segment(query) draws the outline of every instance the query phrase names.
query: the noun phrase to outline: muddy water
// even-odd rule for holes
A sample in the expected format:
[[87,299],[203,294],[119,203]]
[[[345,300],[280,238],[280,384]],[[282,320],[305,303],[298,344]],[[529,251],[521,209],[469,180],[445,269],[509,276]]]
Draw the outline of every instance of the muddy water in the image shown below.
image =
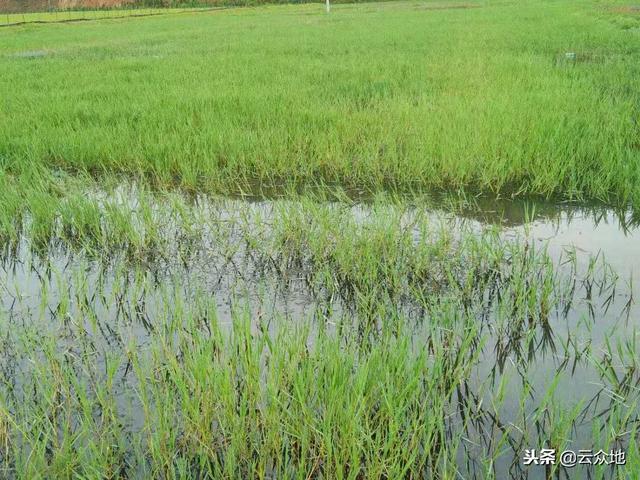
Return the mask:
[[[519,338],[510,343],[511,332],[505,332],[488,322],[484,328],[487,340],[468,384],[460,389],[452,407],[451,429],[465,429],[465,442],[459,450],[458,464],[465,477],[483,477],[482,454],[496,449],[497,438],[506,440],[495,466],[496,478],[546,478],[544,467],[523,467],[521,457],[525,448],[542,448],[549,425],[539,424],[540,434],[533,438],[519,433],[517,426],[523,423],[521,404],[529,415],[534,412],[558,375],[553,404],[572,407],[582,399],[584,407],[565,447],[576,450],[602,447],[591,443],[594,418],[605,418],[616,393],[595,365],[609,354],[604,345],[634,339],[640,322],[640,308],[633,300],[633,285],[640,285],[640,228],[627,216],[600,208],[500,202],[494,202],[455,209],[456,214],[440,205],[433,206],[433,222],[457,232],[462,224],[478,231],[499,226],[503,238],[526,242],[534,249],[547,248],[554,262],[560,265],[575,257],[576,297],[568,311],[552,315],[547,326],[538,330],[526,352],[513,347],[523,342]],[[224,231],[206,230],[201,240],[206,246],[185,257],[175,252],[160,256],[139,271],[131,268],[124,259],[117,258],[106,264],[81,252],[54,247],[45,261],[37,256],[26,238],[15,252],[5,257],[0,268],[0,304],[9,325],[25,325],[35,318],[52,318],[51,331],[40,331],[41,336],[60,334],[56,319],[69,318],[67,341],[61,348],[78,349],[73,332],[92,332],[95,349],[103,354],[95,360],[101,365],[107,352],[118,354],[131,342],[144,349],[154,331],[155,320],[167,314],[167,308],[201,297],[203,292],[210,297],[222,325],[231,325],[234,311],[244,311],[253,318],[283,317],[290,322],[339,318],[349,307],[329,298],[331,314],[327,314],[327,299],[318,297],[304,282],[304,272],[293,271],[280,276],[266,273],[265,265],[255,259],[250,247],[242,242],[244,228],[265,228],[279,211],[270,200],[246,202],[227,200],[217,205],[201,198],[197,205],[206,214],[217,215],[231,226]],[[142,428],[142,418],[134,413],[139,407],[134,394],[135,382],[123,365],[117,390],[121,409],[133,412],[126,425],[133,431]],[[477,421],[465,422],[456,415],[455,403],[476,405]],[[10,353],[3,358],[3,369],[13,369],[14,389],[20,391],[20,375],[26,365],[12,364]],[[371,213],[368,204],[358,203],[350,207],[353,218],[365,218]],[[622,379],[628,359],[611,358],[611,367]],[[563,471],[571,478],[582,478],[591,474],[589,468]],[[497,403],[494,390],[500,385],[507,392]],[[165,236],[179,238],[169,223]],[[590,271],[596,272],[586,286],[583,281]],[[240,217],[250,220],[242,228],[237,221]],[[578,354],[590,345],[589,354]],[[422,339],[417,335],[414,342],[419,345]]]

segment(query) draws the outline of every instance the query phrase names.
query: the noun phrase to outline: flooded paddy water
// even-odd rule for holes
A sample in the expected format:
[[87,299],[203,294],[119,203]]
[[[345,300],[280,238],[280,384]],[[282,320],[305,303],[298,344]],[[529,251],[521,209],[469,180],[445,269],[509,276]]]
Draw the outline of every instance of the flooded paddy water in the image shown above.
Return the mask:
[[[100,225],[100,233],[84,234],[79,223],[61,221],[45,241],[26,234],[6,246],[0,265],[1,395],[3,408],[11,415],[21,440],[0,452],[7,476],[40,447],[50,461],[70,436],[75,448],[91,445],[93,432],[120,432],[127,441],[119,445],[122,477],[152,475],[157,432],[177,432],[172,441],[178,451],[189,438],[191,415],[206,415],[200,411],[188,413],[188,402],[171,396],[197,397],[199,379],[213,367],[199,369],[192,355],[205,348],[201,338],[210,338],[217,347],[209,353],[223,378],[232,377],[236,398],[246,398],[258,417],[266,418],[277,383],[274,357],[290,369],[304,369],[301,363],[285,363],[299,354],[303,360],[325,350],[326,338],[336,338],[364,356],[386,342],[408,342],[407,358],[440,376],[448,396],[435,408],[431,397],[416,400],[427,411],[432,407],[441,425],[440,441],[415,445],[418,455],[430,456],[420,449],[449,449],[448,465],[424,463],[424,477],[455,471],[458,478],[612,478],[625,474],[623,465],[525,466],[522,459],[526,449],[622,450],[636,456],[640,391],[638,332],[640,309],[634,298],[634,286],[640,285],[640,229],[630,216],[598,207],[502,202],[447,208],[444,203],[318,202],[307,200],[171,199],[142,199],[136,189],[121,189],[109,195],[100,192],[91,195],[103,210],[138,232],[135,239],[117,232],[117,223]],[[211,413],[212,451],[225,451],[227,417]],[[47,418],[50,437],[40,442],[38,411]],[[265,478],[282,478],[277,462],[265,466]],[[223,383],[212,383],[210,397],[215,398]],[[291,357],[279,357],[281,350],[291,348]],[[330,476],[316,467],[317,479]],[[241,359],[253,353],[256,364]]]

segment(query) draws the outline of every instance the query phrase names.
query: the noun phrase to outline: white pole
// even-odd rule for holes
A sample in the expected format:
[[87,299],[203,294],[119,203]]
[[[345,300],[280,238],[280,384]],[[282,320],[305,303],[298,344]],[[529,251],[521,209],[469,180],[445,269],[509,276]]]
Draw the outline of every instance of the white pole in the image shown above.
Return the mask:
[[326,12],[329,13],[330,11],[330,0],[326,0]]

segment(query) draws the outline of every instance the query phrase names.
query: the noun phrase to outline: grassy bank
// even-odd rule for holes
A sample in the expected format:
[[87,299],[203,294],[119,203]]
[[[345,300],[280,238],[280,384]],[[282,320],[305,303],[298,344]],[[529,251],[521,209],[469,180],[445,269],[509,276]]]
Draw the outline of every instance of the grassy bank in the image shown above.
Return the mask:
[[21,12],[18,10],[11,10],[4,12],[0,12],[0,26],[15,26],[20,24],[39,23],[53,23],[76,22],[94,20],[115,19],[125,17],[135,17],[168,14],[176,14],[183,13],[187,11],[194,12],[195,8],[176,7],[171,9],[143,7],[137,8],[126,8],[83,10],[62,9],[58,11],[50,11],[45,7],[38,11],[31,11]]
[[520,195],[526,194],[601,199],[617,204],[638,204],[640,179],[638,110],[640,37],[638,15],[614,2],[471,2],[460,4],[441,2],[412,2],[338,6],[327,16],[319,5],[285,6],[59,25],[13,27],[0,31],[0,88],[4,93],[0,105],[0,168],[16,176],[35,166],[97,175],[120,172],[162,185],[212,192],[254,189],[256,184],[329,182],[375,190],[387,187],[402,189],[460,188]]

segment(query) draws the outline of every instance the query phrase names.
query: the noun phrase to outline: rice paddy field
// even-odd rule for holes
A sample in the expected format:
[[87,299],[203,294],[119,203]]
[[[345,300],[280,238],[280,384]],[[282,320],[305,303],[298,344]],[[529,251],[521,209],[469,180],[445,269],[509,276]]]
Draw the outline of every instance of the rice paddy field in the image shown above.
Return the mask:
[[640,6],[616,0],[418,1],[334,5],[328,15],[323,4],[274,5],[212,10],[169,10],[146,16],[58,21],[52,13],[32,14],[37,19],[0,28],[0,478],[17,479],[248,479],[640,479],[640,308],[637,303],[640,262]]

